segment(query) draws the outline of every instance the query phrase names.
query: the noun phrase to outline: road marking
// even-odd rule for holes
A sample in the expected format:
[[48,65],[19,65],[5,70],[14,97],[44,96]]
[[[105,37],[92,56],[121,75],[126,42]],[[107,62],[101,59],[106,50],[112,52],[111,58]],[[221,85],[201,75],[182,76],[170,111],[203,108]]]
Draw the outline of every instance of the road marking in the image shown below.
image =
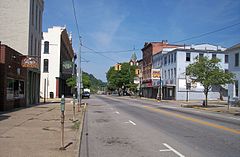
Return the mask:
[[158,150],[162,152],[172,151],[169,149],[166,149],[162,150]]
[[136,123],[132,122],[134,121],[129,120],[130,123],[134,125],[136,125]]
[[208,122],[194,118],[186,116],[171,112],[162,110],[161,109],[157,109],[152,107],[146,106],[142,106],[145,108],[149,110],[161,113],[168,115],[175,116],[175,117],[190,121],[201,124],[207,126],[208,126],[219,129],[233,133],[238,134],[240,134],[240,130],[238,130],[230,128],[220,125]]
[[165,143],[163,143],[164,146],[168,148],[169,149],[159,150],[159,151],[163,152],[170,151],[174,152],[176,154],[180,157],[186,157],[180,153],[176,150],[167,144]]
[[130,120],[127,122],[124,123],[130,123],[134,125],[135,125],[137,124]]
[[119,114],[121,114],[117,111],[113,113]]

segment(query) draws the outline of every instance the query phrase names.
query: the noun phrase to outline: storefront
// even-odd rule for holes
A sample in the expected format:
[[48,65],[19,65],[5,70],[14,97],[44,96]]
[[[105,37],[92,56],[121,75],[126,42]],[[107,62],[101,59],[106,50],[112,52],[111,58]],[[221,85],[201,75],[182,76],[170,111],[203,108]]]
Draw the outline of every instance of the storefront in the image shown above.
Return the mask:
[[4,111],[9,110],[15,108],[26,106],[26,84],[27,70],[21,66],[21,63],[22,55],[9,47],[5,45],[1,45],[0,58],[0,99],[0,111]]

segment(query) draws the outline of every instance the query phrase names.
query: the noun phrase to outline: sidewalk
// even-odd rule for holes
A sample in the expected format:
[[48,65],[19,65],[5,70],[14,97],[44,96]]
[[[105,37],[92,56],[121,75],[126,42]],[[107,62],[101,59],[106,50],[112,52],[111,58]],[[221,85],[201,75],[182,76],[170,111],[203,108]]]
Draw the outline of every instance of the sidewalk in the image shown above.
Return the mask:
[[83,107],[81,108],[81,112],[77,112],[77,104],[76,107],[76,118],[78,121],[74,123],[72,121],[73,116],[72,105],[70,102],[66,102],[65,108],[64,145],[69,145],[64,151],[60,151],[59,149],[61,145],[60,118],[60,103],[53,103],[43,104],[28,108],[24,108],[10,112],[0,112],[0,156],[9,157],[50,157],[68,157],[77,156],[79,148],[80,133],[81,129],[81,124],[83,117]]
[[141,97],[132,97],[130,98],[139,99],[148,100],[160,103],[163,103],[175,106],[176,107],[192,108],[198,110],[203,110],[208,112],[219,113],[228,114],[236,116],[240,116],[240,107],[237,107],[229,106],[229,109],[226,101],[215,101],[209,100],[208,103],[208,107],[203,107],[202,105],[202,101],[184,101],[168,100],[164,100],[158,101],[160,100],[154,99]]

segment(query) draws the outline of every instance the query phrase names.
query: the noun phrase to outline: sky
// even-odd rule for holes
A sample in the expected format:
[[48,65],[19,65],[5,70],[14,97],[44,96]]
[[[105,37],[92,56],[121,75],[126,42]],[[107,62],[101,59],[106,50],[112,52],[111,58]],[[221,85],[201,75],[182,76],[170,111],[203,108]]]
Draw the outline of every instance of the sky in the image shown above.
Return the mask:
[[[142,59],[142,54],[141,50],[145,42],[159,41],[166,40],[170,43],[175,43],[178,41],[194,36],[213,31],[236,24],[238,24],[227,29],[198,38],[178,43],[176,44],[196,44],[207,43],[216,45],[220,45],[227,48],[232,46],[240,42],[240,0],[74,0],[77,20],[82,41],[81,53],[83,58],[82,66],[82,70],[92,74],[97,78],[106,81],[106,73],[110,67],[119,62],[128,62],[135,51],[138,59]],[[77,29],[75,21],[72,0],[44,0],[43,27],[45,33],[49,27],[56,26],[66,26],[67,31],[72,33],[73,39],[73,47],[76,54],[80,51]],[[94,52],[87,49],[85,47],[91,48]]]

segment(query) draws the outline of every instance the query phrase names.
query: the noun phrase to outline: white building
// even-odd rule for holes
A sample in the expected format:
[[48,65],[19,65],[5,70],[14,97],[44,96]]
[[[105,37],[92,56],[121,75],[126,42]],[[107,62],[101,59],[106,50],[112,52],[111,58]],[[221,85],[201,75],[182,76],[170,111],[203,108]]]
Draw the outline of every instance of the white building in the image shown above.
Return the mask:
[[[0,27],[0,40],[2,43],[7,45],[19,52],[27,57],[31,57],[34,58],[40,62],[41,49],[42,29],[42,17],[44,6],[44,0],[0,0],[0,20],[1,18]],[[39,96],[40,68],[28,68],[27,80],[25,88],[26,94],[27,104],[34,104],[39,102]]]
[[41,60],[41,75],[40,94],[43,98],[45,93],[45,98],[51,98],[49,97],[59,98],[63,93],[66,97],[67,96],[71,94],[71,90],[66,84],[66,80],[70,77],[72,76],[72,66],[71,68],[72,61],[74,54],[72,46],[71,35],[68,34],[66,28],[64,27],[54,26],[53,28],[49,28],[48,31],[43,33]]
[[[167,49],[160,53],[154,56],[153,61],[154,68],[160,68],[161,74],[161,95],[162,99],[186,100],[203,100],[205,97],[203,91],[203,86],[199,83],[193,84],[187,89],[186,84],[191,82],[186,76],[186,68],[189,64],[194,63],[194,59],[198,56],[208,56],[209,58],[216,57],[222,60],[220,64],[223,69],[228,69],[228,55],[225,55],[224,50],[226,49],[221,47],[207,44],[200,44],[198,45],[194,45],[175,48],[171,50]],[[209,93],[209,99],[218,99],[220,96],[219,89],[213,88]],[[226,96],[226,89],[222,89],[225,96]],[[155,86],[159,86],[158,80]]]
[[230,97],[230,101],[239,101],[240,99],[240,67],[240,44],[237,44],[226,50],[226,52],[229,56],[229,71],[235,74],[235,83],[228,86],[228,94]]

